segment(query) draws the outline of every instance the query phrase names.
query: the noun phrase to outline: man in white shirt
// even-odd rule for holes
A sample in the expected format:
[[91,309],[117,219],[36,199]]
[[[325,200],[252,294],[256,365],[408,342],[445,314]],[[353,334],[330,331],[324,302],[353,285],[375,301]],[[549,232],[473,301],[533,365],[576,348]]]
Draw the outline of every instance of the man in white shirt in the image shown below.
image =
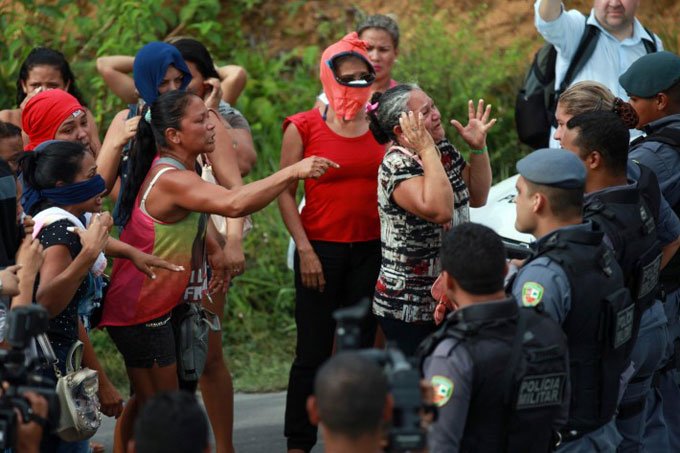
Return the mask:
[[[648,33],[635,16],[641,0],[594,0],[592,11],[587,19],[576,9],[565,11],[561,0],[535,0],[535,26],[544,39],[554,45],[557,51],[555,88],[559,89],[571,60],[575,54],[587,24],[595,25],[599,30],[597,41],[593,53],[580,71],[574,75],[573,83],[585,80],[593,80],[604,84],[618,97],[627,100],[628,96],[618,81],[619,76],[624,73],[633,62],[648,52],[644,40],[655,43],[657,51],[663,49],[662,42],[656,35]],[[550,142],[550,147],[559,147],[559,143],[553,139],[553,129]],[[641,132],[631,130],[631,139],[639,136]]]

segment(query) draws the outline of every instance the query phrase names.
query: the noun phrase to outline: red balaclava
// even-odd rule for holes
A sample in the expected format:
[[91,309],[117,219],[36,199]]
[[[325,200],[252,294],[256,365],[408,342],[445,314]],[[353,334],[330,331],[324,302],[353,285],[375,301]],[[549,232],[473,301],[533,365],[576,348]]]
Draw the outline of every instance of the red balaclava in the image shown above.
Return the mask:
[[343,85],[336,80],[331,61],[338,57],[351,54],[365,61],[371,74],[376,74],[369,60],[365,42],[360,40],[356,32],[352,32],[325,50],[322,55],[320,65],[320,79],[322,83],[323,90],[327,97],[330,105],[338,117],[347,121],[353,119],[359,110],[363,109],[370,96],[370,85],[356,86]]
[[40,144],[55,137],[57,130],[64,121],[71,116],[77,116],[85,114],[85,109],[80,104],[75,97],[65,91],[58,89],[53,89],[38,93],[28,101],[22,112],[22,129],[29,137],[29,142],[25,149],[27,151],[32,151]]

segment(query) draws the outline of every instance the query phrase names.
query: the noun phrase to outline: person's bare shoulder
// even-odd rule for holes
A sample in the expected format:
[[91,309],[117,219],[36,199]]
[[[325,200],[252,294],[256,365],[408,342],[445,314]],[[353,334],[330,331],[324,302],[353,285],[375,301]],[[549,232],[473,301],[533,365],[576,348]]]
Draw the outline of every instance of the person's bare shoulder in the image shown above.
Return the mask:
[[0,121],[7,122],[16,125],[17,127],[21,127],[21,109],[7,109],[5,110],[0,110]]

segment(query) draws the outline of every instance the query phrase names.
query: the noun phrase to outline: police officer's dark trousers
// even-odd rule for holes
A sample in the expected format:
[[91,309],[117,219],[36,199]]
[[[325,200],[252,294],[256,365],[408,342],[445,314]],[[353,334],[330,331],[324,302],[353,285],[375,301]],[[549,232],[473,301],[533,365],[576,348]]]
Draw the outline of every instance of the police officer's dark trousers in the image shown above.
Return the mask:
[[663,366],[666,355],[666,345],[667,337],[666,318],[661,302],[657,300],[653,306],[643,312],[638,337],[631,356],[636,372],[628,383],[618,410],[616,421],[617,428],[623,439],[618,448],[618,452],[669,451],[668,439],[660,404],[646,403],[653,392],[653,384],[655,373]]

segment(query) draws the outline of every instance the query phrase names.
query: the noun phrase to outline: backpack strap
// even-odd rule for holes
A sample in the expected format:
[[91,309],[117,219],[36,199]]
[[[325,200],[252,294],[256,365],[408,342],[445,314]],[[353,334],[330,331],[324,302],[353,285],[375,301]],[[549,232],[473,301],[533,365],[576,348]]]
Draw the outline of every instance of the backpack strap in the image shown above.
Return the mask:
[[636,163],[640,170],[640,175],[638,179],[638,187],[643,200],[647,203],[656,224],[658,225],[659,221],[659,214],[662,196],[660,187],[655,173],[648,167],[642,164]]
[[570,62],[564,78],[560,85],[560,87],[555,96],[555,100],[559,99],[559,95],[565,91],[567,87],[571,84],[576,74],[582,69],[593,54],[599,33],[599,29],[594,25],[587,23],[587,16],[585,19],[586,23],[585,30],[577,49],[573,57]]
[[514,406],[512,400],[516,383],[515,378],[515,373],[519,367],[522,355],[524,339],[527,328],[527,318],[526,311],[523,315],[522,310],[531,310],[535,308],[519,308],[515,334],[513,338],[512,349],[501,381],[504,386],[503,393],[503,407],[505,418],[503,437],[505,443],[508,443],[510,433],[508,429],[513,413]]
[[676,151],[680,152],[680,128],[664,127],[645,136],[640,137],[631,142],[630,147],[631,149],[645,142],[659,142],[670,146],[676,148]]
[[642,41],[648,54],[657,52],[658,50],[655,37],[653,32],[650,31],[647,27],[643,27],[650,39],[649,40],[642,37]]

